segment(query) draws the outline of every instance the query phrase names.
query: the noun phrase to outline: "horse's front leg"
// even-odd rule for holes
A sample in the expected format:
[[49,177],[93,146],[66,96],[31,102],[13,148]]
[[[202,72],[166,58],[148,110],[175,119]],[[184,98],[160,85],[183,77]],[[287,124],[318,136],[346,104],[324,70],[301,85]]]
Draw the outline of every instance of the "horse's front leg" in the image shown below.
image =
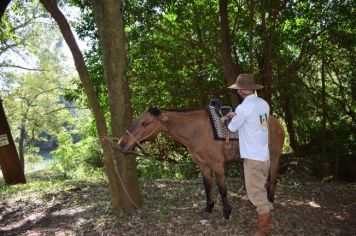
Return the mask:
[[214,206],[214,201],[212,200],[211,193],[211,182],[212,184],[211,175],[210,178],[211,179],[203,177],[203,182],[205,190],[206,196],[206,207],[204,209],[205,212],[212,213],[212,210]]
[[225,181],[225,176],[224,172],[222,173],[215,173],[217,182],[218,188],[220,194],[223,207],[223,216],[225,219],[229,219],[231,212],[231,207],[228,203],[227,196],[227,189]]
[[212,172],[209,166],[198,165],[203,177],[203,181],[206,197],[206,206],[204,209],[205,212],[212,213],[212,210],[214,206],[214,202],[212,199],[211,186],[212,188]]

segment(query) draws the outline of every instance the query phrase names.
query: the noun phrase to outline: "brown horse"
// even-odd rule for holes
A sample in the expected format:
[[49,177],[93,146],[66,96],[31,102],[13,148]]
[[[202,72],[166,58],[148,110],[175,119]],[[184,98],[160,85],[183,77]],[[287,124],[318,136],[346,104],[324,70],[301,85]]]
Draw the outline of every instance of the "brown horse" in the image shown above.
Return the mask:
[[[157,108],[150,108],[147,112],[142,113],[136,121],[119,140],[118,145],[121,152],[130,152],[136,145],[140,146],[143,141],[155,139],[160,132],[164,132],[171,136],[172,138],[186,146],[192,158],[202,173],[206,196],[206,204],[205,211],[211,213],[214,205],[211,194],[212,174],[216,175],[215,176],[222,202],[223,208],[223,215],[225,219],[228,219],[231,213],[231,208],[227,200],[227,190],[225,182],[225,165],[227,162],[224,149],[224,141],[220,141],[214,140],[213,130],[211,126],[207,109],[203,108],[187,111],[179,111],[161,110]],[[267,186],[269,200],[273,203],[275,187],[277,180],[279,161],[284,141],[284,130],[276,118],[270,116],[269,121],[269,142],[271,165]],[[237,140],[234,145],[238,145]]]

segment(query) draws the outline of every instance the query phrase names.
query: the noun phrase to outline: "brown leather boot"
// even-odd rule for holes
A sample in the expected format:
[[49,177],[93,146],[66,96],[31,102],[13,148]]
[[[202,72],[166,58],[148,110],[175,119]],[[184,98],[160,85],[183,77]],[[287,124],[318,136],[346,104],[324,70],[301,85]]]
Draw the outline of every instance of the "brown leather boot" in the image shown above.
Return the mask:
[[272,230],[271,215],[271,213],[266,213],[268,214],[258,214],[258,221],[257,230],[254,235],[255,236],[263,236],[270,235]]

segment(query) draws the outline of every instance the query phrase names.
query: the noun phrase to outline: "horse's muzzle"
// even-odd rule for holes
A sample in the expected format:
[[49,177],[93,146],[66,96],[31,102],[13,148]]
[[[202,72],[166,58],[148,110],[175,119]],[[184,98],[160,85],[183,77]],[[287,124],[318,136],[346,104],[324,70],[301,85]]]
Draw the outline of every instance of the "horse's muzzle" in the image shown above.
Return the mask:
[[118,150],[123,153],[130,153],[131,151],[131,149],[123,139],[122,137],[118,142],[117,145]]

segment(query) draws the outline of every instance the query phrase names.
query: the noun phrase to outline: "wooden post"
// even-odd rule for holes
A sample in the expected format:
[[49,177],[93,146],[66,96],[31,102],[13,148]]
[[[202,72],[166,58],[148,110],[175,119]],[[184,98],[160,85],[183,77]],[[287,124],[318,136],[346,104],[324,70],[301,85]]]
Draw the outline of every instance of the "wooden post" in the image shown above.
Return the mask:
[[7,121],[6,117],[1,98],[0,99],[0,164],[4,179],[6,184],[11,184],[26,183],[26,181],[23,168],[22,168],[14,142],[11,133],[9,125]]

